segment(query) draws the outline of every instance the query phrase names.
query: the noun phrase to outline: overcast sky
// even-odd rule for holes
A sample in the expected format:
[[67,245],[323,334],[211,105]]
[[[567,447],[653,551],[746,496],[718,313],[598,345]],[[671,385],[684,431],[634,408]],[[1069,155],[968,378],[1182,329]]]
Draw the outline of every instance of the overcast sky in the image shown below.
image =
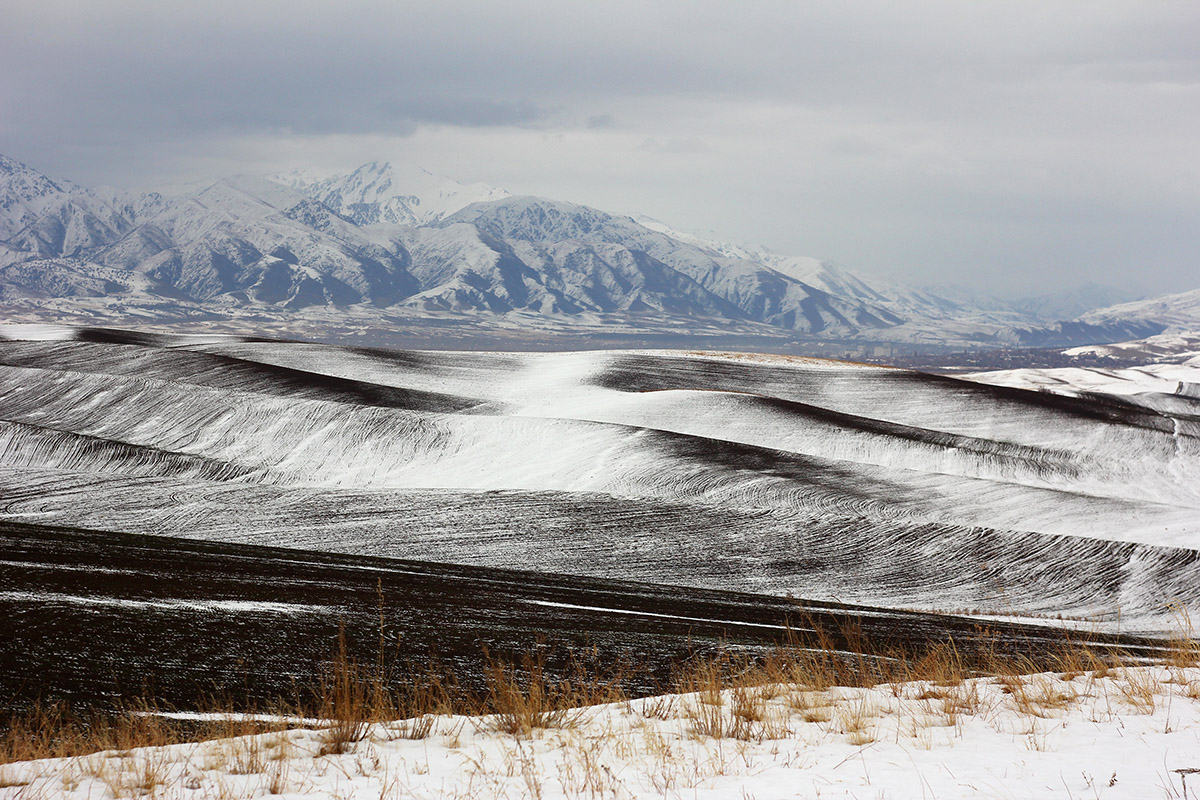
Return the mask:
[[1091,280],[1158,294],[1200,286],[1200,2],[964,2],[748,2],[692,0],[685,2],[415,2],[408,0],[357,2],[156,2],[5,0],[0,27],[0,151],[53,176],[141,189],[241,172],[347,169],[378,158],[414,163],[464,182],[477,181],[625,213],[643,212],[686,230],[706,231],[871,272],[958,284],[1011,296]]

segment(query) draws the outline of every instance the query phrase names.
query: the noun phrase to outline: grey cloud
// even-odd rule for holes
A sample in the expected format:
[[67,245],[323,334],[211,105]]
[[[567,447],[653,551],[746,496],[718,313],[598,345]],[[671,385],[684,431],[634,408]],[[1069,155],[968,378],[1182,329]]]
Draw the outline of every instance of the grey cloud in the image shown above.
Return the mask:
[[706,227],[780,248],[879,269],[902,268],[936,278],[979,267],[979,282],[1038,263],[1043,274],[1068,275],[1067,263],[1116,274],[1129,262],[1132,247],[1160,285],[1200,284],[1187,246],[1200,243],[1175,220],[1200,215],[1200,54],[1194,46],[1200,3],[1097,0],[1085,4],[997,1],[807,3],[767,0],[747,6],[714,0],[578,4],[547,0],[329,4],[317,0],[175,3],[8,0],[0,32],[0,150],[59,176],[121,184],[131,175],[237,158],[229,142],[253,138],[255,153],[283,152],[301,140],[319,157],[321,141],[339,140],[338,160],[354,149],[346,140],[413,142],[431,129],[471,136],[472,148],[445,149],[446,170],[465,180],[497,180],[478,171],[509,163],[516,188],[645,211],[681,227]]
[[614,116],[610,114],[599,114],[588,117],[585,124],[586,128],[593,130],[599,130],[608,129],[616,127],[616,120]]
[[[88,105],[95,125],[117,127],[141,113],[145,124],[170,131],[202,125],[323,131],[391,131],[396,119],[471,124],[529,124],[540,107],[582,103],[594,97],[643,98],[689,94],[930,115],[1003,114],[994,92],[1097,64],[1125,63],[1130,80],[1166,50],[1195,65],[1180,41],[1144,22],[1133,27],[1149,31],[1124,39],[1084,16],[997,12],[991,4],[931,4],[925,13],[892,4],[863,3],[835,13],[817,4],[768,4],[756,13],[703,2],[686,4],[521,4],[502,12],[484,4],[458,4],[442,13],[404,11],[409,4],[362,4],[339,10],[317,4],[299,4],[294,12],[272,18],[229,4],[216,4],[200,26],[180,13],[149,14],[139,6],[91,20],[55,19],[29,12],[35,32],[5,35],[6,67],[27,73],[19,107],[49,122],[64,116],[62,98]],[[100,29],[71,43],[49,41],[55,25],[69,29],[89,22]],[[412,107],[411,115],[370,114],[382,104]]]
[[700,139],[696,137],[674,137],[662,140],[650,136],[641,143],[640,149],[653,153],[668,154],[693,154],[709,152],[710,148]]
[[377,106],[384,115],[401,120],[410,120],[414,123],[424,122],[472,127],[505,126],[527,126],[545,122],[551,115],[550,111],[527,101],[506,102],[479,98],[426,96],[403,100],[389,100]]
[[879,155],[885,153],[885,148],[879,144],[858,136],[848,135],[836,138],[828,143],[827,150],[831,155],[842,156],[858,157]]

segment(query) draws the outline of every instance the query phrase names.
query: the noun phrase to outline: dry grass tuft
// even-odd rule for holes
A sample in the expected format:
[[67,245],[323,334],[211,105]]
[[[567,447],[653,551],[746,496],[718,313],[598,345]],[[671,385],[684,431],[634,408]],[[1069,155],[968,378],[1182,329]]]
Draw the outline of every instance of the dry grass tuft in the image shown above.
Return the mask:
[[348,653],[344,625],[339,631],[337,652],[321,683],[321,717],[329,721],[320,755],[346,753],[358,742],[363,739],[376,711],[383,705],[375,688],[384,681],[380,670],[365,671]]
[[965,665],[963,659],[953,641],[951,640],[932,648],[909,666],[907,679],[928,681],[943,687],[953,687],[962,685],[969,675],[969,671]]
[[1163,694],[1163,684],[1151,670],[1140,670],[1122,669],[1116,682],[1117,687],[1126,703],[1140,713],[1152,714],[1156,706],[1157,698]]
[[728,653],[723,653],[717,657],[702,659],[692,662],[676,675],[675,688],[680,694],[698,694],[700,702],[707,705],[720,706],[724,704],[724,689],[731,684],[731,676],[735,672],[733,659]]
[[848,698],[837,704],[836,725],[838,730],[844,734],[855,734],[867,732],[873,729],[873,720],[878,714],[879,710],[870,696],[866,694],[862,694],[855,697]]
[[677,699],[674,695],[662,695],[645,699],[637,707],[638,711],[644,718],[662,720],[672,719],[678,716]]
[[831,706],[811,707],[801,714],[803,721],[810,723],[826,723],[832,720],[833,714]]
[[265,771],[267,764],[260,739],[253,736],[234,740],[234,750],[231,762],[227,768],[230,773],[236,775],[244,775],[259,774]]
[[1064,681],[1052,674],[1039,674],[1023,678],[1018,678],[1011,684],[1012,688],[1009,694],[1014,706],[1019,713],[1032,717],[1047,718],[1054,716],[1054,712],[1063,712],[1078,700],[1079,690],[1068,681]]
[[763,693],[756,687],[750,688],[743,686],[735,685],[732,691],[732,704],[731,713],[733,717],[744,720],[749,723],[755,723],[762,722],[766,716],[766,699]]
[[1182,603],[1177,602],[1168,604],[1168,608],[1176,618],[1176,634],[1170,639],[1171,657],[1171,665],[1177,668],[1183,668],[1200,666],[1200,640],[1195,639],[1195,631],[1189,609]]
[[524,658],[520,665],[491,660],[485,666],[486,694],[481,709],[492,716],[491,724],[498,730],[517,736],[529,736],[535,729],[575,727],[585,716],[587,707],[603,703],[621,702],[627,699],[621,687],[623,674],[620,670],[607,676],[593,672],[589,673],[577,666],[574,679],[554,680],[547,677],[543,656]]

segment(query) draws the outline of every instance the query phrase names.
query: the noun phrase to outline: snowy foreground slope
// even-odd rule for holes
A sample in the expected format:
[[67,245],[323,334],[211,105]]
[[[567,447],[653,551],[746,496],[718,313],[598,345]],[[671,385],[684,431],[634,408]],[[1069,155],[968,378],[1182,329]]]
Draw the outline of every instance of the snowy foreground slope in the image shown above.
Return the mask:
[[11,326],[0,348],[0,517],[25,522],[619,578],[886,606],[1038,618],[1061,615],[1125,631],[1163,631],[1173,624],[1168,604],[1200,607],[1200,400],[1185,393],[1153,405],[1106,394],[1068,397],[878,367],[808,359],[707,353],[618,351],[532,354],[367,351],[299,343],[173,337]]
[[[1095,674],[1051,674],[967,681],[951,687],[923,682],[858,689],[802,691],[794,687],[762,687],[720,696],[664,696],[581,710],[561,728],[535,730],[526,738],[498,731],[493,718],[432,717],[427,732],[415,720],[376,725],[344,754],[328,753],[328,733],[314,728],[231,739],[0,766],[0,798],[84,799],[102,797],[221,798],[315,796],[339,798],[815,798],[1183,798],[1188,771],[1200,767],[1200,669],[1135,668]],[[1193,796],[1200,775],[1192,774],[1187,796]]]

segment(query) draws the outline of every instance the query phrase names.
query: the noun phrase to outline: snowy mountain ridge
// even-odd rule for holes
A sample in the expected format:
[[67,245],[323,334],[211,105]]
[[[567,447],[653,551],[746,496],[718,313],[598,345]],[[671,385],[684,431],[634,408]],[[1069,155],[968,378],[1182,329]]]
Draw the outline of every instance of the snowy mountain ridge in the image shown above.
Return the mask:
[[118,314],[170,320],[252,314],[263,320],[321,316],[327,327],[337,315],[316,311],[323,308],[366,319],[387,308],[401,314],[512,315],[516,325],[538,319],[564,326],[610,320],[629,330],[721,325],[777,336],[989,344],[1052,343],[1066,345],[1144,337],[1164,329],[1148,316],[1131,325],[1116,317],[1094,325],[1051,326],[1006,304],[962,292],[921,289],[858,274],[822,261],[684,233],[658,222],[613,214],[574,203],[519,195],[482,184],[460,184],[418,168],[373,161],[347,174],[319,179],[298,173],[274,180],[236,175],[175,197],[92,190],[50,178],[6,156],[0,162],[0,301],[32,320],[40,311],[95,320]]
[[1104,325],[1116,320],[1154,320],[1174,332],[1200,329],[1200,288],[1188,291],[1152,298],[1123,303],[1093,310],[1082,315],[1080,319],[1091,324]]
[[486,202],[510,196],[507,191],[479,183],[464,185],[416,166],[393,165],[389,162],[376,161],[361,166],[350,173],[323,179],[306,179],[297,175],[284,178],[284,182],[310,196],[359,225],[382,223],[401,225],[420,225],[435,222],[475,202]]

